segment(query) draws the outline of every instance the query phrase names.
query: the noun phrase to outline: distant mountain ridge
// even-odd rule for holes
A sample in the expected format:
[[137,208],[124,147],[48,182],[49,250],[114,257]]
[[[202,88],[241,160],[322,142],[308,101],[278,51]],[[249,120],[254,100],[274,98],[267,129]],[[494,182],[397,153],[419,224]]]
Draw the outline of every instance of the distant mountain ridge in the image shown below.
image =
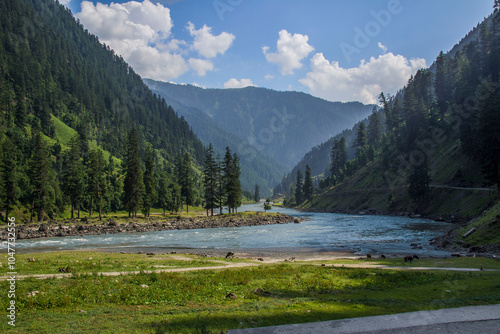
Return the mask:
[[144,81],[150,89],[159,95],[192,125],[194,131],[205,143],[212,142],[217,149],[228,145],[247,160],[255,160],[251,169],[255,169],[256,161],[266,161],[268,168],[263,168],[268,175],[263,175],[271,189],[278,182],[280,178],[296,164],[307,151],[346,128],[350,127],[371,113],[374,105],[367,105],[357,102],[330,102],[301,92],[281,92],[263,88],[249,87],[238,89],[205,89],[190,85],[181,85],[145,79]]

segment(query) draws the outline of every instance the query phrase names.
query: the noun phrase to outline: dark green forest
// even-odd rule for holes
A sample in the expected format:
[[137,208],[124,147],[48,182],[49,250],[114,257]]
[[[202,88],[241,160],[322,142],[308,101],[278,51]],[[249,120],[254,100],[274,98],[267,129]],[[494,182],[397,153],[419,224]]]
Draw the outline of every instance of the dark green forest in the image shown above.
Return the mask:
[[[396,210],[410,210],[431,213],[438,208],[442,209],[453,201],[457,211],[457,199],[449,196],[456,190],[478,187],[490,187],[489,194],[500,191],[500,24],[499,3],[495,1],[495,10],[491,17],[484,21],[466,41],[449,54],[441,52],[431,68],[419,70],[402,90],[394,96],[379,94],[381,112],[374,112],[368,119],[311,151],[275,191],[286,195],[289,205],[302,205],[311,209],[348,210],[364,210],[371,209],[377,212],[388,212]],[[305,164],[317,165],[315,171],[318,196],[307,204],[294,198],[294,189],[301,186],[296,182],[295,177]],[[473,203],[478,206],[466,213],[472,217],[480,213],[491,203],[490,199]],[[323,154],[320,159],[315,151]]]
[[[176,195],[181,187],[178,173],[184,156],[188,155],[194,167],[203,165],[205,149],[186,121],[181,117],[162,99],[152,93],[129,65],[76,21],[69,10],[53,0],[10,0],[0,2],[0,110],[1,204],[6,213],[18,207],[17,213],[23,220],[53,218],[62,213],[69,204],[73,210],[102,211],[126,210],[132,214],[144,209],[147,215],[152,205],[165,207],[165,192]],[[144,173],[140,193],[156,194],[147,200],[144,208],[123,194],[128,184],[127,171],[134,163],[137,172]],[[190,167],[194,187],[201,177]],[[201,195],[196,193],[192,204],[201,201]],[[135,151],[131,152],[131,144],[135,145]]]

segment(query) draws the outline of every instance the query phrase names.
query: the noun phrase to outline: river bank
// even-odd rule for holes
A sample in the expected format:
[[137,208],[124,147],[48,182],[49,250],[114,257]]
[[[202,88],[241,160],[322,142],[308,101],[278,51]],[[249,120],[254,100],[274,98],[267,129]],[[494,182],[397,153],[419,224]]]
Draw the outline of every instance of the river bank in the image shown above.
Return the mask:
[[[109,234],[121,233],[148,232],[170,230],[198,229],[228,227],[255,226],[277,224],[299,223],[303,220],[301,219],[280,213],[260,213],[262,212],[250,213],[246,213],[206,217],[166,219],[111,219],[106,222],[94,221],[67,220],[63,221],[54,221],[31,224],[21,224],[16,226],[16,236],[18,240],[51,237],[77,236]],[[0,240],[7,240],[8,236],[7,226],[0,229]]]

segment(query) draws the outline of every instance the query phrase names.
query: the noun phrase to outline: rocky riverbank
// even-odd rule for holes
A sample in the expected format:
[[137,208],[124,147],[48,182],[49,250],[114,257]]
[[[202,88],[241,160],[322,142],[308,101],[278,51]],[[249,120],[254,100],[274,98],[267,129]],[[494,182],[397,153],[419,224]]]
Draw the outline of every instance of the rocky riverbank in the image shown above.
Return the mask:
[[[303,220],[291,216],[279,213],[268,214],[262,213],[258,213],[250,214],[246,213],[244,214],[228,215],[208,217],[185,218],[181,218],[170,220],[132,220],[118,221],[112,219],[106,222],[96,222],[91,221],[83,222],[75,220],[46,222],[39,224],[31,224],[17,225],[16,228],[17,239],[28,239],[48,237],[80,236],[87,235],[109,234],[129,232],[146,232],[168,230],[197,229],[208,228],[254,226],[276,224],[299,223]],[[5,227],[0,230],[0,240],[7,240],[8,236],[7,228]]]

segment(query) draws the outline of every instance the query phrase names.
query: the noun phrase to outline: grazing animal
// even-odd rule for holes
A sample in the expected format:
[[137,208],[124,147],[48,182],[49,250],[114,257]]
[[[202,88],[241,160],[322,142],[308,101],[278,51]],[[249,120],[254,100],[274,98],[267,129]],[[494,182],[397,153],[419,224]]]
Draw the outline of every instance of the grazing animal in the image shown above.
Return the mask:
[[231,252],[228,252],[225,258],[226,258],[226,259],[230,257],[231,258],[235,257],[234,256],[234,253],[230,251]]
[[413,262],[413,257],[411,256],[405,256],[404,259],[405,264],[407,262]]
[[264,261],[263,258],[259,258],[256,260],[260,261]]
[[419,260],[419,257],[417,255],[413,255],[413,259],[415,260]]
[[382,259],[386,259],[386,257],[383,253],[382,255],[380,255],[381,260]]
[[371,254],[367,254],[367,258],[369,259],[373,256]]

